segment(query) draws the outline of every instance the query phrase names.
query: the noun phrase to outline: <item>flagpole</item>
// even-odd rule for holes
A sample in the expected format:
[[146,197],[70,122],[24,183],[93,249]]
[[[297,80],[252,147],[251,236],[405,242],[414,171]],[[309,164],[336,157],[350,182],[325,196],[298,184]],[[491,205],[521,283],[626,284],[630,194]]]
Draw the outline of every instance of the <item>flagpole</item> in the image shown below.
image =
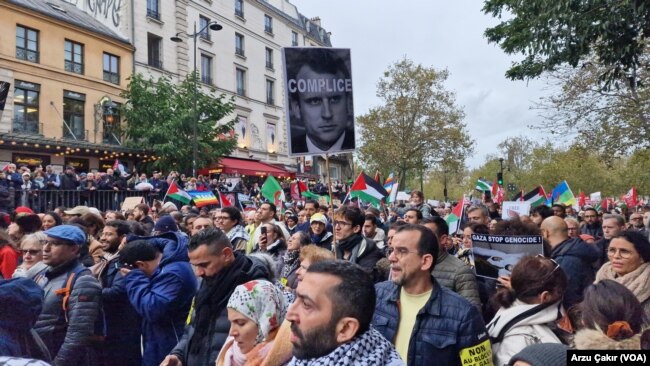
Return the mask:
[[331,179],[329,167],[329,154],[325,154],[325,159],[327,175],[327,180],[328,190],[329,200],[330,206],[332,203],[332,198],[331,183]]

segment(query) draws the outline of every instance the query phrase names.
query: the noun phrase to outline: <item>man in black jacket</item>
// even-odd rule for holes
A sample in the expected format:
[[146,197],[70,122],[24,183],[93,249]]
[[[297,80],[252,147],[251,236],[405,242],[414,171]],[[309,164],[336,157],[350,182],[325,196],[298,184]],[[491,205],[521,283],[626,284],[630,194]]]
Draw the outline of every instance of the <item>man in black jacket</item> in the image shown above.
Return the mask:
[[132,306],[127,295],[124,275],[120,273],[119,256],[119,247],[126,240],[126,236],[130,233],[130,227],[127,222],[119,220],[108,221],[103,230],[100,240],[104,254],[99,263],[92,267],[93,272],[100,282],[102,289],[102,299],[104,307],[107,334],[105,340],[101,346],[98,357],[100,366],[106,366],[116,364],[127,366],[139,366],[142,361],[140,341],[141,336],[140,317]]
[[375,282],[383,281],[385,278],[378,277],[380,272],[376,267],[377,262],[383,258],[383,254],[374,241],[363,237],[361,232],[365,220],[365,216],[359,208],[350,206],[344,206],[334,214],[334,231],[336,243],[336,258],[348,261],[359,265],[374,276]]
[[162,362],[160,366],[173,366],[184,365],[201,366],[214,365],[217,357],[229,333],[230,323],[228,319],[226,306],[229,298],[236,286],[255,279],[268,279],[269,275],[266,265],[258,260],[234,251],[228,238],[221,230],[214,228],[206,228],[190,239],[189,246],[189,253],[190,263],[195,267],[195,274],[201,278],[202,282],[196,296],[191,320],[178,344]]
[[579,238],[570,238],[568,234],[568,227],[565,221],[561,217],[555,216],[551,216],[543,221],[541,227],[541,232],[545,242],[551,247],[550,257],[558,263],[567,276],[568,280],[568,286],[564,298],[563,304],[567,309],[571,306],[582,301],[582,294],[586,287],[593,283],[595,275],[593,265],[599,258],[599,254],[595,246],[587,244]]

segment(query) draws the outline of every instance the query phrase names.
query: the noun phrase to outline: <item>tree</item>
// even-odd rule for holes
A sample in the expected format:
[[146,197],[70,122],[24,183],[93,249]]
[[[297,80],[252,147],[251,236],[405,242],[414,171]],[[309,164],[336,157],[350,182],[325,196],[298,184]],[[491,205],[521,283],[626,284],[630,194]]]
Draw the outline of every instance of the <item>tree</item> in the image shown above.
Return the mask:
[[635,74],[638,70],[649,66],[640,59],[645,50],[647,38],[650,34],[650,4],[645,0],[608,1],[604,0],[585,1],[565,0],[485,0],[483,11],[501,20],[505,13],[508,19],[484,31],[489,42],[498,44],[508,54],[524,54],[523,60],[515,63],[506,73],[507,77],[516,80],[535,78],[564,64],[576,67],[586,58],[594,56],[598,63],[606,67],[600,79],[609,87],[612,81],[621,77],[626,77],[631,85],[636,83]]
[[461,109],[456,105],[454,92],[446,91],[443,84],[450,74],[445,70],[441,71],[415,64],[411,60],[403,59],[390,66],[378,83],[377,88],[377,95],[383,102],[382,106],[371,108],[368,113],[357,118],[363,144],[360,149],[360,158],[366,166],[395,170],[403,188],[408,173],[411,177],[424,175],[426,171],[442,164],[444,159],[449,166],[455,161],[458,167],[472,151],[472,142],[462,121],[464,115]]
[[[625,79],[615,78],[611,88],[603,88],[597,80],[606,68],[595,61],[585,63],[581,68],[560,67],[554,72],[549,73],[549,82],[555,86],[556,93],[541,99],[537,107],[545,118],[538,125],[534,127],[558,137],[566,136],[577,137],[577,142],[599,153],[602,159],[609,161],[618,156],[624,156],[636,150],[650,148],[650,89],[631,85]],[[647,85],[650,81],[650,69],[642,69],[636,76],[639,85]],[[642,56],[646,63],[650,63],[650,54]]]
[[[222,121],[232,114],[233,108],[232,98],[228,100],[224,94],[215,97],[213,89],[208,95],[201,91],[195,92],[195,79],[199,74],[193,73],[178,84],[173,84],[169,78],[163,76],[157,80],[146,79],[140,74],[134,74],[131,78],[127,89],[122,95],[127,101],[120,111],[127,121],[125,131],[129,145],[153,152],[159,158],[154,163],[157,169],[189,172],[192,166],[193,138],[193,125],[197,115],[197,167],[204,167],[231,153],[237,143],[233,133],[234,120]],[[196,115],[193,109],[193,104],[195,95],[197,104]]]

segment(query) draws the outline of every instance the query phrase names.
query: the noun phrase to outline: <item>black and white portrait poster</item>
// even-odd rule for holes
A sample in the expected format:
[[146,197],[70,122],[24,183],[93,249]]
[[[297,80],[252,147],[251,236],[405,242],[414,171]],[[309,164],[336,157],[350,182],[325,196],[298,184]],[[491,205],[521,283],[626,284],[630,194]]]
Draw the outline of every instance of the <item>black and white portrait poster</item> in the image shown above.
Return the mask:
[[285,96],[289,150],[289,156],[341,153],[355,151],[355,136],[353,102],[353,92],[351,72],[351,55],[349,49],[309,47],[292,47],[283,49],[283,59],[285,67]]

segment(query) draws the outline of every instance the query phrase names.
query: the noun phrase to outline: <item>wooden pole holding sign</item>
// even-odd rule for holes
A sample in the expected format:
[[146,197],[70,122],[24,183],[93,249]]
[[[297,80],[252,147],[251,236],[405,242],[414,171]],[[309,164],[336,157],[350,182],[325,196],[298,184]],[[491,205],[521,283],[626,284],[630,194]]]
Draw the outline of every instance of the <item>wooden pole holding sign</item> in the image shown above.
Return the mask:
[[329,165],[329,154],[325,154],[325,159],[327,175],[327,182],[328,188],[329,202],[328,206],[330,206],[332,201],[331,179]]

